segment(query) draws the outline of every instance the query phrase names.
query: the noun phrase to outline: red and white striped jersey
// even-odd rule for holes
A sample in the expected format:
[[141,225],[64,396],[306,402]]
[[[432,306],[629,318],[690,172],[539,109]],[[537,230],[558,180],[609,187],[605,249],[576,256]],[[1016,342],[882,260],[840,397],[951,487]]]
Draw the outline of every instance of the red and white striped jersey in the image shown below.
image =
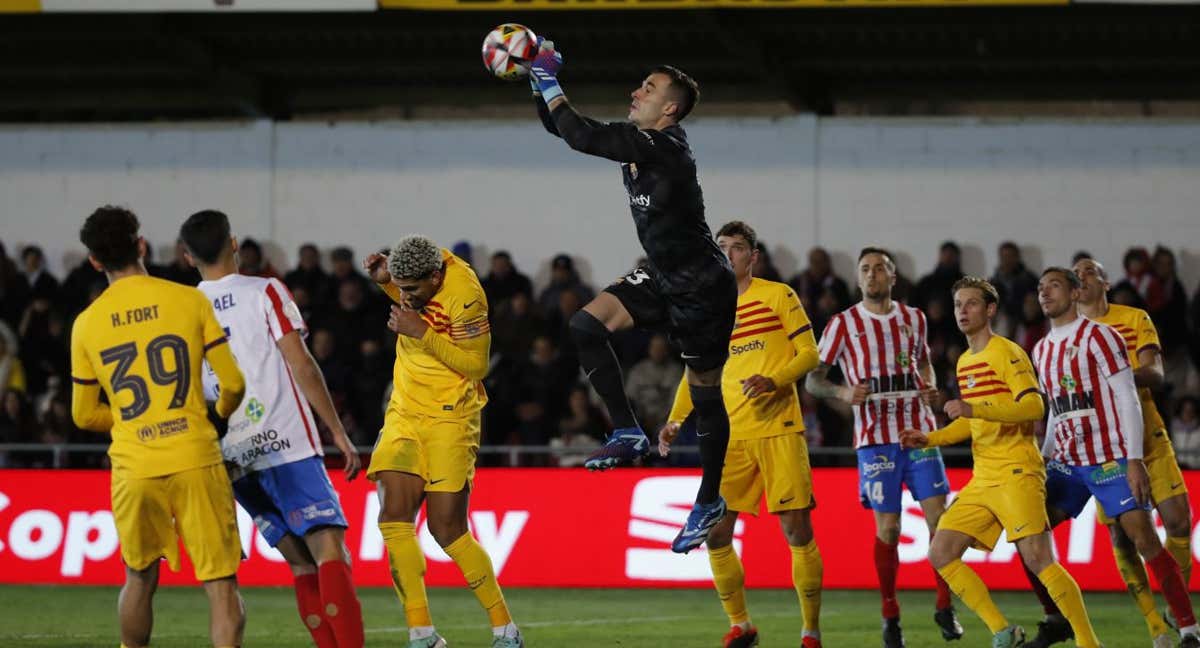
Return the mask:
[[1100,464],[1125,457],[1125,441],[1112,388],[1107,381],[1108,377],[1130,366],[1121,334],[1112,327],[1080,316],[1072,324],[1054,329],[1038,342],[1033,349],[1033,359],[1041,387],[1046,394],[1050,410],[1055,444],[1052,458],[1063,463],[1080,466]]
[[920,399],[920,390],[927,387],[917,368],[928,356],[926,316],[916,309],[895,301],[889,315],[878,315],[868,311],[861,302],[831,318],[822,335],[818,349],[822,364],[839,366],[848,384],[855,385],[866,382],[870,385],[870,394],[866,402],[854,408],[855,422],[855,447],[899,443],[899,433],[907,427],[929,432],[937,428],[932,410]]
[[[231,274],[214,281],[202,281],[198,287],[212,301],[217,319],[225,331],[232,351],[246,379],[246,394],[240,407],[228,420],[228,431],[221,444],[225,460],[237,466],[230,471],[234,479],[246,473],[323,454],[317,426],[309,406],[276,342],[292,331],[305,332],[305,323],[289,291],[279,280]],[[214,399],[215,381],[209,368],[204,375],[206,398]]]

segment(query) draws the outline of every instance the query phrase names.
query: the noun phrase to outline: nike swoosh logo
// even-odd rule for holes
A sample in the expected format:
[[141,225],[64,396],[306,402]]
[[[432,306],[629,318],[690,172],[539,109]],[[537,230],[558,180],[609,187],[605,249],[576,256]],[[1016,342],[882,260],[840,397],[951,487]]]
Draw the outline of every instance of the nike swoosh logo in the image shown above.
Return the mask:
[[1133,501],[1135,499],[1132,497],[1121,500],[1119,504],[1123,506]]
[[430,485],[434,485],[441,482],[446,480],[446,478],[441,478],[443,479],[431,480],[429,483]]
[[692,355],[681,353],[681,358],[686,360],[687,359],[698,359],[702,356],[696,355]]
[[1182,482],[1178,483],[1176,483],[1170,486],[1170,490],[1174,490],[1182,486]]
[[1020,360],[1018,359],[1011,359],[1010,362],[1010,364],[1016,364],[1020,362]]
[[468,309],[470,308],[477,303],[478,300],[474,300],[463,305],[464,309]]
[[779,502],[781,504],[785,504],[795,499],[795,496],[791,497],[785,498],[784,499],[780,499]]
[[943,481],[937,482],[933,484],[934,489],[935,488],[939,488],[945,485],[946,483],[944,480]]
[[1019,526],[1014,528],[1014,532],[1017,533],[1023,530],[1027,525],[1021,525]]

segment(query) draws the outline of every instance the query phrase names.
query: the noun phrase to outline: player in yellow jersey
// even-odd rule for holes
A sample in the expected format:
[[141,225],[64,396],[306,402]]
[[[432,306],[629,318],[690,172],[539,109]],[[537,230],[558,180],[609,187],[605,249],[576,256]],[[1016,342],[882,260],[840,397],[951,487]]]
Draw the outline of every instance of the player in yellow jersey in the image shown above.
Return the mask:
[[[1072,267],[1082,284],[1077,305],[1080,314],[1092,320],[1112,326],[1124,339],[1141,404],[1144,433],[1144,464],[1149,477],[1151,495],[1167,533],[1166,548],[1180,565],[1185,585],[1189,582],[1192,562],[1191,532],[1192,520],[1186,487],[1162,418],[1150,391],[1161,386],[1164,379],[1161,349],[1156,328],[1145,310],[1108,303],[1107,294],[1110,286],[1105,268],[1097,261],[1085,257]],[[1099,520],[1108,526],[1118,569],[1146,623],[1155,648],[1174,646],[1174,640],[1167,624],[1156,608],[1145,565],[1132,540],[1098,504]],[[1054,628],[1058,616],[1039,590],[1047,615],[1044,641],[1037,641],[1035,646],[1047,646],[1066,638],[1060,628]]]
[[[241,556],[232,488],[223,463],[216,429],[209,419],[202,388],[203,359],[211,365],[222,388],[215,413],[225,419],[238,407],[246,387],[208,298],[195,288],[148,276],[142,260],[147,249],[136,216],[127,209],[105,206],[90,215],[79,233],[93,267],[106,273],[111,285],[75,320],[71,341],[72,415],[78,428],[111,434],[111,505],[127,579],[118,600],[122,647],[138,648],[149,644],[153,617],[152,600],[158,581],[159,560],[165,557],[173,570],[178,570],[180,537],[210,601],[210,636],[215,647],[240,646],[245,619],[235,576]],[[102,389],[109,403],[99,400]]]
[[367,477],[377,482],[381,504],[379,524],[388,551],[394,585],[403,606],[410,635],[410,648],[438,648],[447,645],[432,623],[423,580],[426,564],[413,527],[423,501],[426,505],[428,528],[436,541],[454,561],[491,620],[494,648],[523,646],[521,635],[512,619],[487,554],[468,531],[468,508],[480,438],[480,420],[487,398],[482,382],[489,365],[490,334],[486,296],[476,275],[467,263],[424,236],[409,236],[399,241],[386,257],[377,253],[365,259],[364,268],[394,302],[387,326],[398,335],[393,388],[384,423],[370,461]]
[[1077,583],[1054,558],[1046,508],[1045,467],[1034,437],[1033,424],[1044,416],[1045,406],[1030,359],[1017,344],[992,332],[991,321],[998,309],[998,292],[988,281],[975,277],[964,277],[953,286],[953,305],[958,326],[967,339],[969,349],[960,356],[956,368],[961,398],[946,402],[945,413],[953,420],[948,426],[927,434],[911,428],[902,432],[901,443],[908,448],[939,446],[971,440],[974,465],[972,478],[940,519],[929,550],[929,560],[961,600],[980,616],[993,634],[993,648],[1019,647],[1026,636],[1022,627],[1011,625],[993,602],[983,581],[960,560],[969,547],[992,551],[1002,531],[1015,543],[1025,565],[1033,572],[1060,603],[1078,641],[1084,648],[1098,647]]
[[[808,317],[793,290],[785,284],[752,277],[751,269],[758,254],[756,233],[748,224],[734,220],[717,231],[717,243],[730,260],[738,283],[737,319],[729,343],[729,357],[722,375],[722,392],[732,428],[719,490],[729,509],[709,534],[706,542],[714,577],[714,584],[732,626],[722,645],[730,647],[757,645],[758,631],[751,623],[745,599],[743,566],[731,543],[739,513],[757,514],[765,490],[768,511],[778,516],[792,555],[792,576],[803,614],[803,648],[821,647],[819,623],[823,566],[813,534],[810,512],[815,503],[802,415],[795,384],[818,364],[817,346]],[[665,456],[682,423],[694,410],[686,381],[681,381],[668,422],[659,433],[659,452]]]

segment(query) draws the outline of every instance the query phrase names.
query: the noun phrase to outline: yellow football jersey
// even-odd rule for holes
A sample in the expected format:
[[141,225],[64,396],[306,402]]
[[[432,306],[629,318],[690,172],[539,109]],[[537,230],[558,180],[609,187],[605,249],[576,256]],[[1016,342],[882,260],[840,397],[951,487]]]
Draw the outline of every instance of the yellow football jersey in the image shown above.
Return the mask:
[[[421,340],[399,335],[397,342],[393,392],[388,407],[403,412],[438,417],[465,417],[480,411],[488,400],[482,381],[487,372],[490,347],[490,331],[486,296],[476,274],[467,263],[444,248],[442,252],[446,266],[443,285],[420,312],[429,327]],[[399,289],[389,284],[380,286],[396,303],[402,303]]]
[[[753,277],[748,289],[739,296],[735,326],[730,338],[729,355],[722,372],[722,391],[730,422],[730,440],[757,439],[788,433],[802,433],[805,429],[795,382],[818,364],[817,346],[807,314],[793,290],[785,284]],[[773,379],[777,387],[775,391],[752,399],[743,395],[742,382],[756,374]],[[669,419],[680,423],[693,408],[685,377],[680,383]]]
[[[152,478],[223,462],[215,427],[209,422],[202,387],[203,360],[207,355],[222,384],[221,414],[228,415],[241,399],[245,383],[229,351],[225,335],[206,296],[197,289],[141,274],[115,280],[75,321],[71,338],[72,378],[76,386],[72,411],[78,421],[86,421],[88,430],[111,426],[112,443],[108,452],[115,474],[136,478]],[[107,394],[109,405],[100,405],[97,386]]]
[[[1135,372],[1141,365],[1137,354],[1142,350],[1148,348],[1162,349],[1157,331],[1148,313],[1141,309],[1110,303],[1108,313],[1094,320],[1109,325],[1118,331],[1124,339],[1130,363]],[[1145,451],[1149,454],[1149,444],[1167,439],[1165,432],[1165,424],[1157,408],[1151,390],[1147,388],[1139,388],[1139,392],[1142,408],[1144,427]]]
[[[1032,364],[1028,356],[1020,346],[1001,336],[993,335],[982,352],[976,353],[967,350],[960,357],[957,364],[957,380],[962,400],[972,405],[978,412],[1011,410],[1018,400],[1034,398],[1038,395],[1038,383]],[[1033,420],[1017,423],[1005,423],[979,418],[970,418],[969,427],[974,463],[974,478],[984,480],[1003,479],[1017,469],[1041,472],[1044,466],[1040,451],[1036,444]]]

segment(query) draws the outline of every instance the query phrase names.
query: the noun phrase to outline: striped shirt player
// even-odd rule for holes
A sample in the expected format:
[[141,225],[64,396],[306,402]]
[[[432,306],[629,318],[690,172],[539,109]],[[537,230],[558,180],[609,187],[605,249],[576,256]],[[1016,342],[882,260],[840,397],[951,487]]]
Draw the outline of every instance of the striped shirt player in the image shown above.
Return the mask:
[[1049,458],[1047,487],[1049,504],[1071,517],[1078,515],[1092,494],[1114,518],[1136,508],[1149,509],[1149,503],[1138,505],[1126,480],[1126,459],[1142,459],[1142,414],[1122,336],[1114,328],[1083,317],[1078,317],[1070,323],[1053,329],[1033,348],[1033,360],[1051,413],[1043,453]]
[[902,484],[907,484],[917,501],[950,492],[940,453],[936,448],[902,451],[899,446],[900,432],[908,427],[928,432],[936,428],[933,412],[922,399],[921,391],[929,387],[919,367],[929,364],[926,318],[921,311],[894,301],[887,315],[874,314],[861,302],[832,317],[821,337],[818,350],[822,364],[839,367],[848,385],[867,384],[868,393],[864,401],[853,407],[855,422],[855,445],[859,458],[861,499],[864,507],[881,512],[900,513]]
[[229,274],[218,279],[201,282],[197,287],[209,297],[235,356],[246,377],[247,391],[240,408],[228,419],[228,431],[222,440],[222,451],[232,479],[237,500],[247,510],[264,539],[274,548],[289,534],[302,538],[312,531],[327,527],[344,529],[348,526],[335,490],[324,467],[322,444],[313,414],[276,343],[292,332],[306,335],[306,325],[289,291],[278,279]]

